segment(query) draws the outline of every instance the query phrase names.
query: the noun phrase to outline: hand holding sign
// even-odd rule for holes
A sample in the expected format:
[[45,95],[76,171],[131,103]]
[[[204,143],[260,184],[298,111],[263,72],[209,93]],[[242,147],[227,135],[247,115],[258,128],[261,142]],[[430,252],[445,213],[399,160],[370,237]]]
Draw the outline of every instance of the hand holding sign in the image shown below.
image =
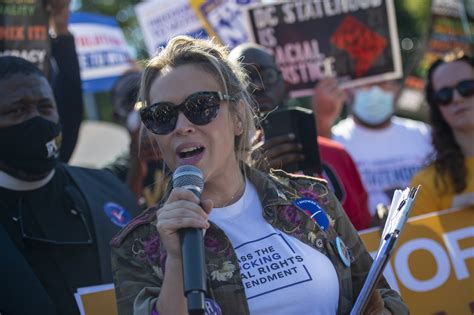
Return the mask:
[[71,0],[49,0],[47,5],[47,9],[50,13],[50,26],[56,35],[68,34],[69,9],[69,7]]
[[313,111],[315,115],[317,130],[317,134],[324,137],[331,138],[331,127],[339,116],[341,112],[342,108],[348,97],[347,93],[341,88],[335,78],[328,78],[319,81],[315,87],[313,97]]

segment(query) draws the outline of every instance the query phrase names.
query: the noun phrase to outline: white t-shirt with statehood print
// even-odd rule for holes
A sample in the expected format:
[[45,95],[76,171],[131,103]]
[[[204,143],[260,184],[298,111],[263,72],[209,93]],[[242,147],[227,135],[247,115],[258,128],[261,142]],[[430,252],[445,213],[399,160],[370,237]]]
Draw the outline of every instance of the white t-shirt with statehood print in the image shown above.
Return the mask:
[[334,267],[331,262],[325,255],[296,239],[274,228],[263,219],[262,214],[263,209],[254,186],[247,179],[244,195],[235,203],[226,207],[213,209],[209,217],[211,221],[218,225],[228,236],[237,254],[241,271],[241,275],[250,310],[251,315],[267,314],[280,315],[297,314],[333,314],[337,312],[339,293],[338,277]]
[[433,151],[431,143],[430,127],[423,122],[392,116],[391,125],[384,129],[370,129],[356,124],[352,117],[348,117],[332,127],[333,139],[342,144],[354,160],[369,197],[369,210],[374,216],[378,202],[390,207],[394,190],[399,189],[404,189],[409,186],[412,178],[426,163],[428,158]]

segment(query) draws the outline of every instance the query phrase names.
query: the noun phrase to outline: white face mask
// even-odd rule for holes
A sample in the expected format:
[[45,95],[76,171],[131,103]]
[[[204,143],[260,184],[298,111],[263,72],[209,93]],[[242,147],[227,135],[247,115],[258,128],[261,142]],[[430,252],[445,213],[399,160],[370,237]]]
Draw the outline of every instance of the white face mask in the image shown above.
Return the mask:
[[394,112],[394,93],[386,91],[377,86],[374,86],[368,89],[360,89],[355,92],[355,97],[352,109],[354,115],[363,122],[369,125],[377,125],[382,123],[389,119]]

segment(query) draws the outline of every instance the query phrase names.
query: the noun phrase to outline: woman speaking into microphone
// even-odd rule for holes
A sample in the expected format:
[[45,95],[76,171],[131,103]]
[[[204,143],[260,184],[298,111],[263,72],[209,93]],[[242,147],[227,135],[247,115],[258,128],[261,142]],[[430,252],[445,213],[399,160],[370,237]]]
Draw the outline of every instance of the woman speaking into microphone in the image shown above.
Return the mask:
[[[205,314],[282,314],[346,314],[350,312],[369,270],[372,260],[336,198],[323,180],[273,170],[270,174],[263,173],[252,167],[249,160],[255,123],[247,78],[240,65],[228,59],[228,50],[210,41],[179,36],[174,38],[154,57],[147,63],[142,79],[140,97],[144,105],[140,111],[142,124],[154,134],[156,143],[168,168],[173,171],[184,165],[192,165],[201,171],[204,184],[200,195],[183,187],[175,187],[166,193],[164,199],[131,222],[112,242],[113,254],[112,262],[119,314],[162,315],[184,315],[188,313],[183,283],[183,260],[180,248],[180,230],[187,228],[205,230],[204,241],[206,294],[205,299]],[[408,310],[398,294],[382,278],[366,309],[367,314],[407,314]]]

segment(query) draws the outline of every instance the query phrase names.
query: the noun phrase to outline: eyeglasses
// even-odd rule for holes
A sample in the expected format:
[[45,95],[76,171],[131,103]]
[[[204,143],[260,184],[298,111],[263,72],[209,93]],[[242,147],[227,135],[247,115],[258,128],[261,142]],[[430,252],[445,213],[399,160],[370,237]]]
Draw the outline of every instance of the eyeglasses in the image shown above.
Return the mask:
[[445,87],[441,89],[434,94],[434,100],[436,104],[443,106],[447,106],[453,101],[454,89],[456,89],[461,96],[465,97],[469,97],[474,95],[474,80],[465,80],[459,82],[453,87]]
[[235,98],[223,93],[214,91],[196,92],[187,97],[184,102],[178,105],[168,102],[159,102],[151,105],[140,110],[141,119],[147,129],[156,134],[163,135],[169,134],[175,129],[180,110],[190,122],[196,125],[204,125],[208,124],[215,119],[218,113],[221,101],[235,101]]
[[258,71],[259,72],[252,71],[249,75],[249,79],[250,79],[252,83],[256,84],[258,86],[262,84],[263,82],[264,87],[269,87],[274,85],[279,81],[281,73],[277,68],[273,67],[260,67]]
[[[93,244],[93,240],[91,231],[87,222],[84,214],[82,210],[78,209],[77,204],[75,207],[77,210],[76,211],[81,219],[85,234],[87,235],[87,239],[80,240],[58,240],[48,239],[36,236],[32,236],[31,234],[27,232],[24,223],[24,212],[23,214],[24,202],[23,197],[19,198],[18,210],[18,221],[21,235],[24,240],[38,242],[43,244],[54,245],[88,245]],[[66,186],[66,193],[67,197],[72,198],[76,197],[69,196],[71,193],[69,188],[72,186]]]

